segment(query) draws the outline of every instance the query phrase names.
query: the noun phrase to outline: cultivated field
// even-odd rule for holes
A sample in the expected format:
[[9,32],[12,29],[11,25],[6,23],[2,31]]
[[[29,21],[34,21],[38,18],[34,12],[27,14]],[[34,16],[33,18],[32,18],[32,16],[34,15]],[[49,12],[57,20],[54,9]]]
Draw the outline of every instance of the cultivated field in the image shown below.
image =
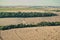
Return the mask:
[[31,8],[27,7],[29,8],[25,7],[23,8],[0,8],[0,12],[20,12],[18,11],[23,12],[43,12],[50,11],[50,12],[54,10],[55,11],[56,10],[60,10],[60,8]]
[[48,26],[50,27],[46,26],[44,27],[40,27],[28,28],[24,28],[14,29],[2,31],[0,31],[1,35],[0,33],[0,40],[60,40],[60,33],[59,29],[60,31],[60,26]]
[[[60,26],[36,26],[38,27],[34,27],[30,28],[32,27],[28,28],[30,27],[26,28],[18,28],[7,30],[0,30],[0,40],[60,40],[60,33],[59,29],[60,31]],[[58,12],[54,11],[56,10],[60,10],[59,8],[44,8],[40,9],[28,8],[22,8],[24,9],[20,8],[0,8],[0,12],[45,12],[54,13],[58,15],[58,16],[44,17],[35,17],[31,18],[33,17],[29,18],[16,18],[18,17],[14,18],[0,18],[0,26],[12,25],[21,24],[21,23],[26,24],[36,24],[42,22],[60,22],[60,11]]]
[[55,12],[53,13],[58,14],[58,16],[46,17],[39,17],[27,18],[0,18],[0,25],[4,26],[5,25],[18,24],[22,23],[27,24],[35,24],[41,22],[60,22],[60,12]]

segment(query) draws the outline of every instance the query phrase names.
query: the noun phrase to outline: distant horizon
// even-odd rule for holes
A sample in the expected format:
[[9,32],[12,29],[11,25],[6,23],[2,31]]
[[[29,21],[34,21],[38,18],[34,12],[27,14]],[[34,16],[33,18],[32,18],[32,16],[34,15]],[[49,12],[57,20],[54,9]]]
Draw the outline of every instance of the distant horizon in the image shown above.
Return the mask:
[[[52,6],[52,5],[0,5],[1,6]],[[53,5],[53,7],[54,6],[56,5]],[[59,4],[59,6],[60,6],[60,5]]]
[[0,0],[0,6],[20,6],[18,5],[25,6],[60,6],[60,0]]
[[[0,5],[1,6],[33,6],[31,5]],[[37,5],[39,6],[44,6],[42,5]],[[36,5],[32,5],[35,6],[36,6]],[[59,7],[58,5],[57,7]]]

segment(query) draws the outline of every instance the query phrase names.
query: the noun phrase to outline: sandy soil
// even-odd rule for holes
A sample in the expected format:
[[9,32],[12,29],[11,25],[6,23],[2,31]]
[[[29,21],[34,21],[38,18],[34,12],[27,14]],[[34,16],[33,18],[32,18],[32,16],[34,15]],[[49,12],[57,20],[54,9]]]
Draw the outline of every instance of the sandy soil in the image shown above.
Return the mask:
[[0,33],[0,40],[60,40],[60,33],[59,29],[60,31],[60,26],[55,26],[57,27],[52,26],[48,27],[47,26],[45,27],[39,27],[27,28],[21,28],[8,30],[2,31],[0,31],[1,35]]

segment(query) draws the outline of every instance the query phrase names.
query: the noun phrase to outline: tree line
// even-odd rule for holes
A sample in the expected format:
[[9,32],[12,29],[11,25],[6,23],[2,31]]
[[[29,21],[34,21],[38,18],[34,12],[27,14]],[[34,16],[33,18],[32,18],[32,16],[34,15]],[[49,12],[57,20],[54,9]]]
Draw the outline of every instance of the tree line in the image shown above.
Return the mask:
[[6,30],[10,29],[19,28],[31,27],[36,27],[40,26],[38,27],[44,26],[42,27],[47,26],[60,26],[60,22],[39,22],[41,23],[33,24],[22,24],[12,25],[4,26],[0,26],[0,30]]
[[46,13],[36,12],[0,12],[0,18],[4,18],[11,17],[48,17],[53,16],[57,16],[57,14],[52,13],[48,13],[44,12]]

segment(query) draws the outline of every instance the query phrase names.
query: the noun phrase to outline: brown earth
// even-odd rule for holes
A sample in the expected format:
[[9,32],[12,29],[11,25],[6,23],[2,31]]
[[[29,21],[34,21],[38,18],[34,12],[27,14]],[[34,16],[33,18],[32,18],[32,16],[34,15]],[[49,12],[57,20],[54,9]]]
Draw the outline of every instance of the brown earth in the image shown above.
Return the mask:
[[60,40],[60,33],[59,29],[60,31],[60,26],[52,26],[46,27],[48,26],[44,27],[39,27],[27,28],[21,28],[8,30],[2,31],[0,31],[1,35],[0,33],[0,40]]

